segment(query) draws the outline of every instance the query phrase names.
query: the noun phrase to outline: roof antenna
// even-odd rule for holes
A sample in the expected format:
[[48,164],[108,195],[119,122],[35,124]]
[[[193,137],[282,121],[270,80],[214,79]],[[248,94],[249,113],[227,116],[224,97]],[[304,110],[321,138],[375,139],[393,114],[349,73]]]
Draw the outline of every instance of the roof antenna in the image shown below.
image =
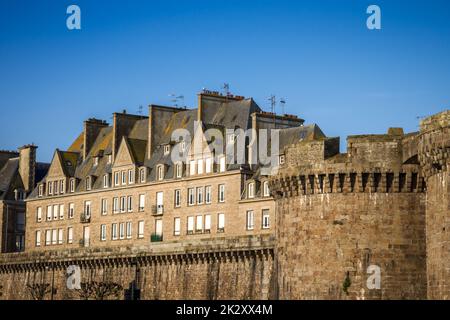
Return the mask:
[[143,111],[143,107],[141,104],[138,109],[138,114],[142,115]]
[[169,93],[169,97],[171,97],[171,102],[173,103],[175,107],[178,107],[179,105],[180,100],[181,102],[181,104],[184,105],[184,95],[178,95],[174,93],[170,94]]
[[228,83],[224,83],[222,87],[223,91],[224,91],[224,95],[228,97],[230,95],[230,91],[229,88],[230,88]]
[[280,98],[279,102],[281,109],[281,114],[284,115],[285,115],[285,109],[286,99],[284,98]]

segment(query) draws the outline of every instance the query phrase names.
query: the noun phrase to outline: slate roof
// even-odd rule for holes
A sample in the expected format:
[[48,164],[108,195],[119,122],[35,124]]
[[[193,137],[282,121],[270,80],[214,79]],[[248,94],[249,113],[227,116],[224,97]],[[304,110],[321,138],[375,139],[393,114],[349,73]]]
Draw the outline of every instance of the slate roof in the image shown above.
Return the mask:
[[[133,160],[137,166],[147,166],[150,181],[156,180],[156,165],[165,164],[165,178],[174,178],[174,165],[169,154],[165,156],[163,145],[171,143],[172,133],[174,129],[187,129],[193,139],[198,109],[180,109],[172,114],[166,126],[163,121],[154,121],[153,135],[154,149],[151,157],[147,158],[149,118],[138,119],[128,130],[124,140],[132,154]],[[79,135],[71,145],[68,151],[57,151],[65,165],[64,169],[68,176],[77,178],[81,182],[77,184],[77,191],[84,191],[86,177],[91,176],[94,180],[92,189],[102,188],[102,176],[106,173],[112,173],[112,165],[107,163],[107,157],[103,156],[112,153],[113,130],[112,126],[108,126],[101,129],[99,134],[92,146],[90,151],[85,160],[82,162],[83,134]],[[223,132],[227,129],[233,129],[240,128],[244,130],[251,129],[252,113],[262,111],[252,98],[248,99],[223,101],[211,99],[205,99],[203,103],[203,130],[211,128],[218,129]],[[280,129],[280,149],[301,139],[320,139],[326,137],[317,125],[313,125],[284,129]],[[228,164],[228,170],[238,170],[242,166],[234,164]],[[99,156],[98,165],[94,165],[94,156]],[[260,179],[257,167],[253,177]]]

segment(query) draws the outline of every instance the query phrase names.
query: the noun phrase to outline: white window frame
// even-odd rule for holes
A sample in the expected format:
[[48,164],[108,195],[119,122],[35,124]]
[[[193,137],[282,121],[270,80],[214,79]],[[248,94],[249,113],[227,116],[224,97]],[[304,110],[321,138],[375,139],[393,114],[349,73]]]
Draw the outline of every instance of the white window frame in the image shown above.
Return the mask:
[[134,171],[133,169],[129,169],[128,172],[128,184],[134,184],[135,182]]
[[220,203],[224,203],[225,201],[225,184],[220,184],[218,190],[219,188],[218,195],[218,200]]
[[53,245],[57,245],[58,241],[58,230],[56,229],[52,229],[52,237],[51,244]]
[[68,237],[67,242],[70,244],[74,243],[73,242],[73,227],[68,227],[67,232],[68,236],[67,239]]
[[132,196],[127,196],[127,211],[129,212],[133,212],[133,202],[132,198],[133,200]]
[[40,184],[38,190],[38,196],[41,197],[43,196],[44,185],[42,184]]
[[196,173],[196,162],[195,160],[191,160],[189,163],[189,174],[190,176],[194,176]]
[[68,216],[69,219],[73,219],[74,217],[74,212],[75,206],[74,208],[74,203],[69,203],[69,207]]
[[203,216],[201,215],[197,215],[195,221],[195,232],[198,233],[202,233],[203,231]]
[[123,222],[119,224],[119,239],[121,240],[125,239],[125,223]]
[[45,244],[46,246],[50,246],[52,243],[52,231],[53,230],[49,229],[45,231]]
[[204,221],[204,231],[205,233],[209,233],[211,229],[211,216],[212,215],[208,214],[206,216],[205,214]]
[[117,240],[118,238],[118,225],[117,223],[113,223],[112,226],[111,236],[112,240]]
[[226,172],[226,157],[224,156],[220,156],[219,159],[219,172]]
[[109,174],[104,174],[103,179],[103,188],[108,188],[109,186]]
[[120,173],[121,172],[117,171],[115,172],[114,173],[114,186],[119,186],[120,184]]
[[90,200],[86,200],[84,203],[84,214],[86,219],[90,218],[92,213],[92,202]]
[[108,199],[106,198],[102,198],[101,201],[101,215],[107,215],[108,211]]
[[212,172],[212,159],[211,157],[207,157],[205,160],[205,173],[208,174]]
[[69,181],[69,185],[70,193],[74,193],[75,191],[75,179],[73,178]]
[[66,188],[65,184],[65,180],[60,180],[60,192],[61,194],[65,194],[65,186]]
[[187,234],[190,235],[188,234],[192,234],[194,233],[195,223],[195,217],[193,216],[188,216],[187,219]]
[[181,207],[181,191],[180,189],[176,189],[175,191],[174,189],[174,204],[175,208],[177,208]]
[[225,214],[223,213],[219,213],[218,216],[218,221],[217,228],[218,232],[224,232],[225,230]]
[[268,181],[264,181],[263,184],[263,196],[265,197],[269,197],[270,195],[269,183]]
[[127,206],[127,201],[125,196],[121,196],[123,197],[120,197],[120,212],[122,213],[126,212]]
[[200,205],[204,203],[204,187],[197,187],[196,190],[197,198],[196,200],[198,205]]
[[262,229],[269,229],[270,227],[270,210],[268,209],[262,209]]
[[138,236],[136,236],[140,239],[144,238],[144,234],[145,222],[142,220],[138,222]]
[[119,197],[114,197],[113,200],[113,213],[119,213],[120,211],[120,204]]
[[46,214],[46,219],[47,221],[51,221],[53,217],[53,212],[52,214],[53,208],[53,206],[52,205],[48,205],[47,207]]
[[164,145],[164,155],[168,155],[170,152],[170,145],[166,144],[168,145]]
[[212,200],[212,186],[209,185],[205,187],[205,203],[207,204],[211,204]]
[[195,205],[196,197],[195,192],[195,188],[188,188],[188,206],[192,206]]
[[204,163],[203,159],[198,159],[197,162],[197,173],[198,175],[202,175],[204,172],[204,166],[203,168]]
[[246,215],[246,230],[254,230],[254,211],[252,210],[247,210]]
[[36,221],[39,222],[43,221],[42,220],[42,207],[37,207],[36,217]]
[[126,185],[127,180],[126,177],[126,173],[128,172],[124,171],[121,171],[121,183],[122,185]]
[[86,185],[86,190],[89,191],[92,189],[92,179],[89,175],[86,179],[85,183]]
[[176,217],[175,219],[174,217],[174,236],[180,236],[181,234],[181,219],[180,217]]
[[255,197],[255,184],[254,182],[250,182],[249,184],[248,182],[248,198],[251,199]]
[[182,163],[177,163],[175,167],[176,173],[176,178],[182,178],[182,167],[183,169]]
[[158,165],[157,168],[157,179],[158,181],[162,181],[164,178],[164,165]]
[[132,223],[133,222],[130,221],[126,222],[126,237],[127,239],[131,239],[132,237]]
[[41,230],[37,230],[35,233],[35,245],[36,247],[40,247],[41,245]]
[[139,194],[139,206],[138,211],[144,211],[145,209],[145,194]]
[[59,230],[58,228],[58,244],[60,245],[64,243],[64,229],[60,228]]
[[141,168],[139,171],[139,179],[140,183],[145,183],[146,181],[146,168]]
[[106,224],[102,224],[100,227],[100,241],[106,241],[106,236],[107,238],[106,231]]
[[59,216],[59,206],[60,205],[56,204],[54,205],[53,206],[53,220],[58,220]]
[[65,208],[64,204],[60,204],[59,207],[59,218],[60,220],[64,220],[65,216]]

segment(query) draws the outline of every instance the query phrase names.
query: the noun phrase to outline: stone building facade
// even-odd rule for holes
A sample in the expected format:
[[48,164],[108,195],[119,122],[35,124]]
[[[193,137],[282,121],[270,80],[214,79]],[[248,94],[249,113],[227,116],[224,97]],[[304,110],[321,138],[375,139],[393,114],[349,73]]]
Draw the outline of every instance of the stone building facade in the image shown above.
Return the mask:
[[[316,124],[306,125],[299,117],[264,113],[252,99],[206,91],[198,94],[198,108],[190,109],[151,105],[148,116],[114,113],[112,125],[96,118],[85,121],[82,132],[66,151],[56,150],[47,174],[39,180],[26,201],[25,252],[0,255],[0,283],[3,299],[30,299],[36,296],[32,291],[43,287],[41,299],[79,299],[82,291],[67,287],[67,267],[80,267],[82,283],[106,282],[119,284],[122,289],[137,288],[141,299],[423,299],[427,298],[448,299],[449,263],[448,231],[449,207],[448,166],[450,111],[422,120],[420,132],[405,134],[401,128],[390,128],[386,135],[348,136],[346,153],[340,153],[339,138],[327,137]],[[270,151],[277,162],[272,166],[254,162],[259,146],[248,132],[261,139],[261,129],[279,129],[279,148]],[[212,148],[213,142],[220,142],[226,150],[233,150],[245,160],[242,164],[229,161]],[[173,160],[174,149],[185,157],[184,161]],[[240,129],[247,133],[246,139],[240,140]],[[223,140],[211,136],[211,132],[220,133]],[[239,141],[244,141],[244,151],[238,149]]]
[[[338,139],[329,138],[300,142],[285,148],[286,163],[277,176],[271,178],[271,188],[276,196],[277,227],[275,245],[275,257],[278,275],[279,298],[287,299],[449,299],[449,254],[448,229],[449,225],[448,186],[448,171],[450,143],[450,112],[446,111],[421,121],[420,132],[405,134],[398,128],[391,128],[386,135],[349,136],[347,140],[347,154],[337,152]],[[375,274],[379,275],[379,285],[376,285]]]

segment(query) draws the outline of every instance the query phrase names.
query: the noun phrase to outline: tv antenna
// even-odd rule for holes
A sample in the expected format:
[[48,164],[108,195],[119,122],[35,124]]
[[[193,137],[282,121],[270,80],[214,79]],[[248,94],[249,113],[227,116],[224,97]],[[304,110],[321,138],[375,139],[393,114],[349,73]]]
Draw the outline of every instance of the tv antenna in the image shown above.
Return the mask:
[[143,114],[143,107],[141,104],[138,109],[138,114],[141,115]]
[[230,88],[228,83],[224,83],[222,87],[223,91],[225,96],[229,96],[230,94],[230,92],[229,88]]
[[183,106],[184,104],[184,95],[178,95],[173,93],[168,96],[171,97],[171,101],[174,105],[176,108],[177,106],[178,108],[180,101]]
[[284,98],[280,98],[279,102],[281,109],[281,114],[284,115],[285,115],[285,109],[286,99]]

